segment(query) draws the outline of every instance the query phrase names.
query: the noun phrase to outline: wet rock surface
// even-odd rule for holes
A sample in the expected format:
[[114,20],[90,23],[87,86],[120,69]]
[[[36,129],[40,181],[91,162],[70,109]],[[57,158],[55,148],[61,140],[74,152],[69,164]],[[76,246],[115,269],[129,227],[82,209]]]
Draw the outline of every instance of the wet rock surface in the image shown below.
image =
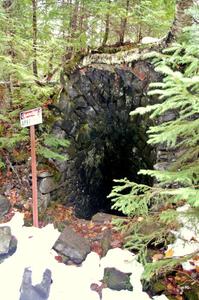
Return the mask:
[[75,203],[76,216],[88,219],[99,210],[109,212],[111,205],[110,201],[106,197],[111,191],[114,179],[126,177],[135,181],[149,183],[150,180],[137,175],[138,170],[145,168],[152,168],[154,161],[154,151],[147,143],[147,139],[146,132],[150,124],[147,117],[137,117],[132,120],[128,114],[138,106],[150,104],[155,99],[149,99],[147,95],[147,90],[150,82],[157,81],[159,76],[147,61],[139,61],[130,65],[98,65],[77,69],[70,75],[65,76],[65,81],[60,98],[59,107],[63,117],[62,121],[57,122],[54,127],[54,131],[58,134],[64,131],[71,143],[68,152],[69,159],[67,163],[67,168],[64,172],[65,191],[69,200]]

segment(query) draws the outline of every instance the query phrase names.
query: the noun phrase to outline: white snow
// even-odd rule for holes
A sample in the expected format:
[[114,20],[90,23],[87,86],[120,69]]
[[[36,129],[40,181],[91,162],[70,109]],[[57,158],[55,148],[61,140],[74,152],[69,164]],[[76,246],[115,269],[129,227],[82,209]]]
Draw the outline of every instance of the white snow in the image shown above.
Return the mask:
[[[50,295],[48,300],[65,300],[70,298],[76,300],[82,299],[91,300],[100,300],[98,293],[90,289],[90,284],[95,283],[100,284],[100,281],[103,277],[104,268],[109,267],[114,267],[124,272],[132,272],[130,279],[133,286],[133,291],[121,290],[123,291],[116,291],[106,288],[102,290],[102,300],[148,300],[152,299],[146,293],[142,291],[142,287],[140,279],[143,271],[143,266],[136,260],[136,256],[129,251],[118,248],[109,250],[106,256],[100,260],[100,258],[96,253],[91,252],[83,263],[81,267],[73,266],[67,266],[63,263],[59,263],[54,257],[58,254],[51,248],[61,233],[57,230],[52,225],[48,225],[42,228],[28,227],[23,226],[23,214],[16,213],[11,221],[0,225],[1,226],[7,225],[11,227],[11,231],[18,241],[17,250],[12,256],[4,260],[0,267],[1,292],[0,290],[1,299],[19,300],[20,294],[20,288],[25,267],[32,269],[32,279],[33,285],[41,282],[43,273],[47,268],[51,270],[52,274],[52,282],[50,290]],[[164,295],[152,298],[155,300],[168,300]]]
[[160,43],[162,40],[163,39],[152,37],[143,37],[141,41],[141,44],[147,44],[156,43]]
[[[179,212],[178,221],[182,224],[181,228],[177,231],[170,231],[175,235],[176,239],[173,244],[168,245],[168,250],[171,249],[173,250],[173,255],[171,256],[183,256],[199,251],[199,234],[198,221],[198,217],[197,217],[192,214],[191,213],[191,209],[190,205],[187,204],[183,206],[178,208],[177,209],[178,214]],[[186,264],[185,265],[187,270],[188,265]],[[193,269],[193,267],[190,268]]]

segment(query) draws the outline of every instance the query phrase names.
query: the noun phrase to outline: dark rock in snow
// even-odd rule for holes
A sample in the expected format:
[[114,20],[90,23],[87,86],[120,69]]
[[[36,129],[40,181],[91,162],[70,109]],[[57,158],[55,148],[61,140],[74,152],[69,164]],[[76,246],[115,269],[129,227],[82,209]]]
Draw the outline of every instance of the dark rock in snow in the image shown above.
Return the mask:
[[9,252],[9,248],[10,244],[12,238],[11,231],[10,227],[6,226],[0,228],[0,255],[3,255],[8,253]]
[[32,284],[32,271],[27,268],[24,271],[23,278],[20,291],[21,291],[20,299],[18,300],[44,300],[48,299],[50,291],[50,286],[52,281],[51,278],[51,271],[48,269],[46,269],[43,275],[43,278],[41,283],[34,286]]
[[6,197],[0,194],[0,218],[2,217],[9,211],[10,207],[10,203]]
[[66,227],[58,239],[53,247],[54,251],[55,250],[62,255],[66,256],[66,258],[77,264],[78,264],[82,263],[85,259],[87,255],[91,251],[89,242],[74,231],[68,226],[66,226]]
[[124,289],[125,290],[133,291],[133,288],[130,282],[130,273],[124,273],[114,268],[105,268],[104,272],[104,276],[103,281],[107,286],[108,288],[119,291]]
[[8,257],[12,255],[16,250],[17,246],[17,242],[16,238],[12,236],[11,232],[10,227],[6,226],[2,226],[4,227],[0,227],[0,261],[3,260]]

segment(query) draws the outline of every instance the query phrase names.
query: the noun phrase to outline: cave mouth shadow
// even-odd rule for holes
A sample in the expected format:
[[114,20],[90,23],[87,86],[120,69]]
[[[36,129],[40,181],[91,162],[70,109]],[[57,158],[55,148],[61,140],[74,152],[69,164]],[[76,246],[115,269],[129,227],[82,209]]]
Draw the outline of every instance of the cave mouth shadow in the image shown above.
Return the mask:
[[63,120],[60,126],[66,133],[66,137],[70,139],[71,143],[68,153],[69,158],[67,169],[64,179],[66,183],[65,188],[67,200],[72,201],[74,205],[76,216],[80,218],[89,219],[97,212],[112,212],[111,207],[113,202],[107,197],[110,193],[114,184],[113,179],[120,179],[125,177],[134,182],[152,185],[151,179],[146,176],[138,176],[137,172],[141,169],[152,169],[156,159],[156,155],[153,149],[147,143],[147,131],[152,122],[147,115],[130,117],[130,112],[141,106],[146,106],[150,104],[155,103],[157,99],[147,95],[148,89],[150,82],[159,81],[159,76],[154,70],[153,66],[147,61],[134,61],[129,65],[114,65],[92,66],[84,68],[83,72],[77,69],[70,76],[66,86],[60,97],[60,108],[63,113]]
[[78,171],[76,175],[77,185],[75,207],[75,213],[78,218],[90,219],[96,212],[103,212],[118,215],[122,215],[121,212],[112,209],[113,202],[107,197],[115,184],[113,180],[118,179],[127,178],[132,181],[149,185],[153,184],[151,177],[139,175],[137,174],[140,169],[152,169],[155,161],[155,153],[151,146],[147,144],[147,136],[146,132],[148,128],[148,122],[143,123],[139,117],[133,122],[129,121],[128,126],[113,128],[113,130],[106,130],[104,134],[95,133],[95,138],[91,144],[92,148],[91,152],[88,151],[83,159],[84,162],[78,167]]

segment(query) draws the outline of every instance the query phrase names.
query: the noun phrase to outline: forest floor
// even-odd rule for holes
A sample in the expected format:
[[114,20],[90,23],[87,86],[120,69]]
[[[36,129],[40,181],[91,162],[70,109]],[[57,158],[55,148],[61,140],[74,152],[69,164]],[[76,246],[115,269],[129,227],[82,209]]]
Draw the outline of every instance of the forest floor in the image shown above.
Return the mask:
[[[98,236],[103,232],[108,230],[110,233],[109,248],[123,248],[124,244],[124,236],[119,232],[115,228],[110,220],[106,220],[101,223],[75,218],[73,207],[67,207],[54,201],[51,206],[43,213],[39,215],[39,227],[42,228],[48,224],[52,224],[61,232],[67,224],[82,236],[90,240],[91,242],[91,250],[97,253],[101,258],[103,255],[103,248],[100,240],[98,240]],[[171,272],[164,275],[159,281],[155,283],[155,292],[159,294],[165,293],[168,299],[175,300],[173,299],[182,300],[195,300],[199,299],[199,273],[199,264],[198,262],[194,268],[185,270],[180,265]],[[32,226],[32,216],[31,197],[24,203],[20,194],[20,187],[17,181],[16,175],[10,171],[5,174],[0,173],[0,187],[4,187],[4,191],[11,204],[11,208],[1,221],[1,223],[9,222],[17,211],[24,213],[24,222],[26,226]],[[173,252],[168,250],[165,254],[165,249],[154,249],[151,253],[150,261],[157,261],[165,257],[172,257]],[[199,255],[196,253],[194,260],[199,262]],[[58,255],[57,259],[61,262],[62,258]]]

